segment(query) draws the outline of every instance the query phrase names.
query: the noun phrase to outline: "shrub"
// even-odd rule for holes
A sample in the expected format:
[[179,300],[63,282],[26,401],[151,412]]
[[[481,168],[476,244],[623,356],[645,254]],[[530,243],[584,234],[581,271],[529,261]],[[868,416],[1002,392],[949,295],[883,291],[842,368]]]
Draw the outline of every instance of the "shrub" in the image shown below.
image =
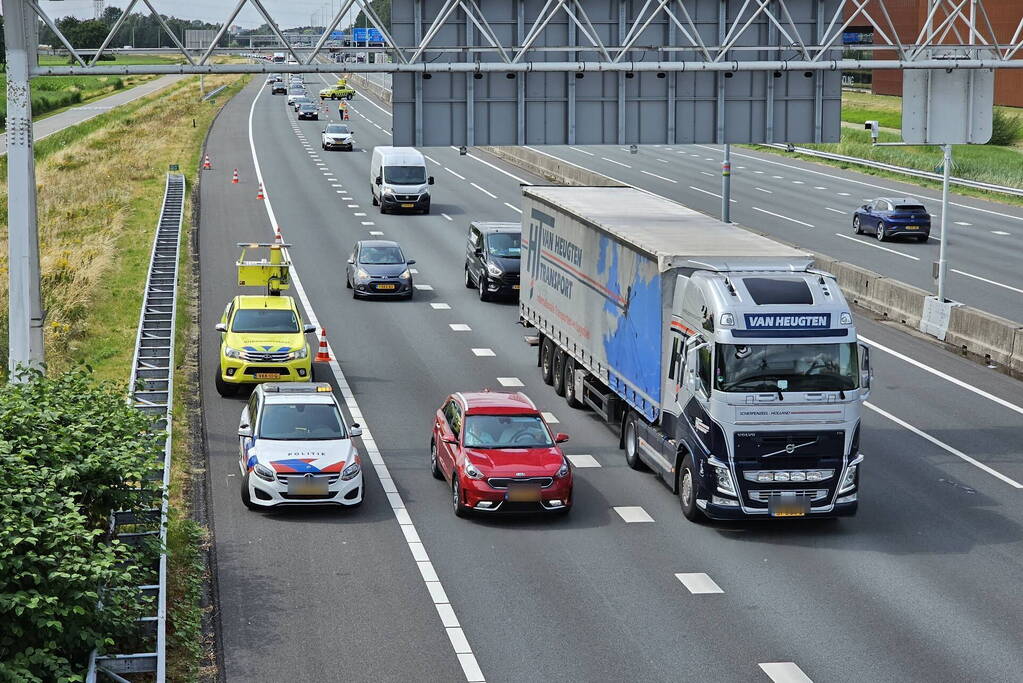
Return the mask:
[[1008,114],[1003,110],[996,108],[993,115],[993,130],[991,138],[988,144],[1002,146],[1010,146],[1018,142],[1023,135],[1023,118],[1018,115]]
[[49,378],[37,372],[28,373],[25,383],[0,386],[0,625],[0,680],[41,681],[73,679],[83,671],[89,652],[131,632],[144,604],[136,587],[152,580],[150,565],[156,546],[127,546],[106,537],[110,510],[135,510],[151,506],[158,497],[149,479],[162,455],[162,442],[152,430],[149,418],[128,405],[121,392],[94,383],[88,370],[76,370]]

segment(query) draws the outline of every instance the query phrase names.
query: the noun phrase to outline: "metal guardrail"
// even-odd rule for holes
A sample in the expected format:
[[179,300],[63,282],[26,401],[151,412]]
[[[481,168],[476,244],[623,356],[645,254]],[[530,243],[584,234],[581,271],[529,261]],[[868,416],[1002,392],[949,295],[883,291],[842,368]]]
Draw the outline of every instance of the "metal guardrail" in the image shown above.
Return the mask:
[[[800,147],[791,147],[781,144],[764,144],[760,146],[789,151],[809,156],[848,163],[935,181],[940,183],[943,179],[942,174],[929,172],[876,161],[826,152]],[[951,177],[949,181],[952,184],[998,193],[1023,197],[1023,189],[986,183],[963,178]]]
[[203,102],[207,101],[214,97],[226,89],[229,86],[225,84],[225,85],[220,86],[205,95],[201,100]]
[[164,683],[166,667],[166,635],[167,569],[166,541],[168,504],[166,494],[169,486],[171,463],[171,415],[173,402],[174,344],[180,239],[184,207],[185,177],[179,174],[168,174],[164,198],[155,236],[137,335],[130,384],[132,406],[155,418],[155,428],[165,431],[161,478],[162,484],[159,504],[140,512],[116,511],[111,515],[111,534],[123,543],[137,545],[149,538],[159,538],[158,584],[141,586],[142,592],[155,598],[155,612],[139,619],[140,642],[145,643],[147,651],[112,654],[91,653],[87,678],[87,683],[96,683],[101,673],[105,679],[120,682],[128,681],[121,674],[156,674],[146,679]]

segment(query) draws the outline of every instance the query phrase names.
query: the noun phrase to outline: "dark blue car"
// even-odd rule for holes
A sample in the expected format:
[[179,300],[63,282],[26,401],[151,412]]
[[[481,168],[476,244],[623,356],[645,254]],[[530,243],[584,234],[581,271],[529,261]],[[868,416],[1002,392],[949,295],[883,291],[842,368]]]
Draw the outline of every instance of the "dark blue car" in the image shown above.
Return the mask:
[[896,237],[912,237],[921,242],[928,241],[930,230],[930,215],[922,204],[912,198],[905,197],[901,198],[879,198],[857,209],[853,217],[853,228],[857,234],[874,234],[880,242]]

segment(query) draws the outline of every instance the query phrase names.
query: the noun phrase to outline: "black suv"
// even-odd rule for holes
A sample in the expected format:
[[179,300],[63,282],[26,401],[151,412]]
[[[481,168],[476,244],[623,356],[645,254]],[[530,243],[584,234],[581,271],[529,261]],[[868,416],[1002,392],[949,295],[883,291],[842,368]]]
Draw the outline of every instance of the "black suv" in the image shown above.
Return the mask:
[[520,258],[521,224],[509,222],[479,222],[474,221],[470,225],[466,248],[465,267],[465,287],[478,289],[480,300],[487,301],[496,296],[509,295],[517,296],[520,282]]

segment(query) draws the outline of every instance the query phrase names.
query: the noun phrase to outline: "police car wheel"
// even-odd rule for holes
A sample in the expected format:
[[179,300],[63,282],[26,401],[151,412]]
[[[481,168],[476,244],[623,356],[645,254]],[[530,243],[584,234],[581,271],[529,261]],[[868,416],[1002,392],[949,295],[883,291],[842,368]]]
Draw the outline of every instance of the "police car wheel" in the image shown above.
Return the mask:
[[241,478],[241,489],[240,493],[242,502],[245,507],[251,510],[259,509],[258,506],[252,502],[249,491],[249,474],[247,474]]

